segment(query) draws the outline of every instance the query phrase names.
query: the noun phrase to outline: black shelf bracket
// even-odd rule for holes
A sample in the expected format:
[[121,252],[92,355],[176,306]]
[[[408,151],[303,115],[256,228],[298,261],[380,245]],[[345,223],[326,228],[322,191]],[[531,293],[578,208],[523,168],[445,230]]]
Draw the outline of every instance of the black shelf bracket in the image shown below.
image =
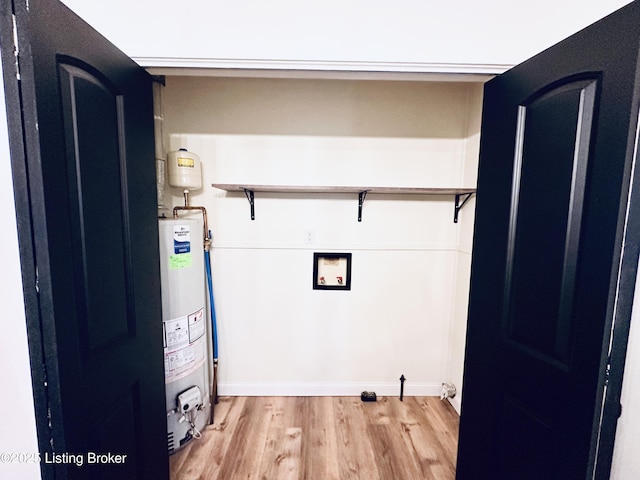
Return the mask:
[[[457,194],[455,195],[454,218],[454,223],[458,223],[458,220],[459,212],[471,197],[473,194],[473,192],[465,194]],[[464,200],[460,204],[460,197],[465,196]]]
[[358,199],[358,222],[362,222],[362,212],[364,201],[366,197],[367,193],[367,190],[359,192]]
[[244,191],[245,195],[247,198],[249,202],[250,206],[250,212],[251,220],[255,220],[255,212],[254,191],[245,188]]

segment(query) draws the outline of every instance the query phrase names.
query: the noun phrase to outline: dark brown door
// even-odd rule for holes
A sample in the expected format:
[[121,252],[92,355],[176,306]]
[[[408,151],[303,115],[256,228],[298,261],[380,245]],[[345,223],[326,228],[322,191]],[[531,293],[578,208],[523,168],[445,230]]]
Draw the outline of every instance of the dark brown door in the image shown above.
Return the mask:
[[44,478],[121,478],[162,479],[168,477],[156,205],[151,77],[56,0],[16,0],[2,3],[1,40],[28,327],[41,463]]
[[[640,33],[640,5],[636,2],[486,84],[485,92],[467,340],[457,479],[589,479],[594,469],[612,323],[615,316],[628,323],[629,291],[633,291],[637,261],[637,226],[628,223],[627,208],[637,209],[637,200],[629,199],[638,115],[638,61]],[[620,303],[621,292],[626,296],[625,304]],[[627,261],[623,275],[621,259]]]

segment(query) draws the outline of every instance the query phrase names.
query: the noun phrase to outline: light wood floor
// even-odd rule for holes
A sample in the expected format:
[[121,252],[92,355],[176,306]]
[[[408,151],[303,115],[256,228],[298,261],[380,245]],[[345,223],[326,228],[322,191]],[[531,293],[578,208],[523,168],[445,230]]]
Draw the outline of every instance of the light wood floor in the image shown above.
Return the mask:
[[443,402],[437,397],[405,397],[402,403],[398,397],[379,397],[377,402],[362,403],[359,397],[223,397],[215,408],[215,423],[204,430],[202,440],[193,440],[187,447],[170,457],[171,480],[205,479],[210,480],[262,479],[267,480],[294,479],[323,480],[337,479],[396,480],[432,479],[454,480],[458,432],[458,415],[448,402]]

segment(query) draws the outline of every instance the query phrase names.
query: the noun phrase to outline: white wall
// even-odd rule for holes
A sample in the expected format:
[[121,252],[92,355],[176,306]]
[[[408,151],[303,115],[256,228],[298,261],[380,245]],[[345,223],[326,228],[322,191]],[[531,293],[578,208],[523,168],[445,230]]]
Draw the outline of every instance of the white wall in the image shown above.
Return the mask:
[[611,476],[611,480],[623,480],[640,478],[640,457],[638,453],[640,449],[640,411],[637,407],[640,403],[640,384],[638,380],[640,372],[640,276],[636,281],[636,286],[627,354],[621,400],[622,408],[622,415],[618,420]]
[[466,93],[468,85],[462,84],[417,82],[310,80],[241,78],[167,77],[165,118],[167,132],[280,135],[339,136],[418,138],[464,138],[466,129]]
[[[40,479],[39,463],[31,463],[19,462],[19,457],[9,457],[10,461],[6,461],[6,454],[34,454],[38,452],[34,410],[22,286],[18,248],[17,229],[14,205],[6,115],[0,115],[0,203],[0,215],[3,220],[3,233],[0,237],[0,250],[3,256],[2,269],[2,313],[0,320],[2,335],[2,348],[0,348],[0,365],[4,366],[2,375],[3,393],[0,397],[0,422],[3,432],[0,436],[0,478]],[[5,112],[4,86],[0,81],[0,112]],[[2,70],[0,64],[0,78]]]
[[283,0],[277,2],[189,0],[178,3],[170,0],[110,0],[63,0],[73,9],[128,54],[147,66],[210,66],[232,68],[306,68],[322,70],[416,71],[420,72],[461,71],[496,73],[537,53],[629,2],[629,0],[499,0],[446,2],[363,0],[342,1],[338,0],[307,1]]
[[[462,221],[473,224],[473,206],[466,206],[460,224],[453,224],[453,198],[368,195],[361,223],[357,222],[357,196],[256,194],[256,221],[250,221],[248,202],[242,193],[230,194],[211,188],[211,183],[390,186],[473,186],[476,179],[465,170],[465,154],[477,166],[468,138],[469,116],[478,115],[480,88],[471,84],[423,84],[412,82],[377,82],[187,78],[167,78],[165,115],[172,149],[184,147],[199,154],[204,164],[204,189],[192,195],[192,204],[206,206],[214,235],[213,264],[217,313],[220,324],[220,394],[356,395],[363,390],[376,390],[379,395],[398,395],[400,374],[407,376],[406,395],[439,395],[441,383],[449,380],[450,332],[457,299],[466,313],[466,297],[457,295],[457,283],[468,289],[468,281],[456,279]],[[312,290],[313,251],[344,251],[353,253],[352,287],[350,292]],[[314,241],[308,244],[305,232],[313,231]],[[178,190],[173,204],[182,202]]]
[[[457,395],[449,401],[460,414],[463,390],[463,379],[467,316],[471,268],[471,260],[473,241],[475,201],[475,194],[470,199],[461,212],[459,220],[460,232],[456,270],[454,309],[450,330],[448,369],[448,381],[454,384],[457,389]],[[469,86],[467,104],[468,108],[465,127],[464,162],[461,184],[466,185],[476,185],[477,181],[483,90],[483,86],[479,84]]]

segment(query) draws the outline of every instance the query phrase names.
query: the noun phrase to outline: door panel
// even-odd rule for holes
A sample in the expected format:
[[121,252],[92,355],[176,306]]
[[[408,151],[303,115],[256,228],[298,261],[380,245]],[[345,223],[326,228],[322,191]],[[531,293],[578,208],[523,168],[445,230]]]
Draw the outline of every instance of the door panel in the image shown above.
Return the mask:
[[632,171],[638,103],[637,83],[640,46],[640,4],[634,3],[487,83],[485,88],[461,420],[457,476],[460,480],[481,478],[556,479],[591,478],[595,462],[610,335],[620,286],[619,273]]
[[90,422],[91,427],[88,432],[86,438],[87,452],[109,452],[116,444],[119,451],[127,452],[127,461],[121,464],[104,465],[98,469],[94,469],[90,478],[97,478],[109,480],[115,477],[124,478],[149,478],[149,469],[144,466],[144,452],[142,430],[144,426],[140,424],[142,404],[140,394],[140,383],[137,382],[127,389],[104,411],[96,412]]
[[500,464],[499,474],[496,478],[506,479],[513,478],[513,472],[527,471],[527,478],[536,478],[541,479],[552,478],[552,471],[547,467],[555,462],[551,460],[557,454],[553,446],[553,429],[551,423],[548,419],[540,417],[523,402],[507,393],[502,397],[499,431],[499,443],[496,450],[503,460]]
[[571,327],[571,318],[577,255],[579,245],[589,148],[592,138],[592,119],[596,102],[596,81],[564,81],[543,94],[537,94],[520,106],[518,112],[507,260],[505,279],[505,334],[507,339],[542,356],[562,363],[568,368]]
[[[133,293],[131,289],[130,252],[127,246],[130,241],[125,234],[128,221],[127,210],[129,206],[122,187],[127,160],[125,149],[120,148],[125,142],[123,99],[105,79],[99,79],[89,71],[90,66],[77,67],[70,64],[71,58],[58,66],[60,81],[69,178],[69,187],[72,228],[71,250],[79,256],[74,274],[76,291],[80,293],[77,306],[82,321],[80,342],[86,354],[99,348],[120,337],[135,334],[135,314]],[[109,198],[108,206],[103,202]],[[111,272],[108,277],[103,272]]]
[[[43,478],[168,478],[160,289],[151,77],[56,0],[14,0],[12,12],[4,1],[1,21],[3,69],[8,92],[19,92],[7,98],[15,188],[31,358],[35,378],[47,378],[34,384],[39,446],[42,458],[66,454],[81,455],[84,464],[41,462]],[[90,464],[89,453],[127,455],[123,464]],[[11,45],[16,37],[18,45],[18,74]]]

